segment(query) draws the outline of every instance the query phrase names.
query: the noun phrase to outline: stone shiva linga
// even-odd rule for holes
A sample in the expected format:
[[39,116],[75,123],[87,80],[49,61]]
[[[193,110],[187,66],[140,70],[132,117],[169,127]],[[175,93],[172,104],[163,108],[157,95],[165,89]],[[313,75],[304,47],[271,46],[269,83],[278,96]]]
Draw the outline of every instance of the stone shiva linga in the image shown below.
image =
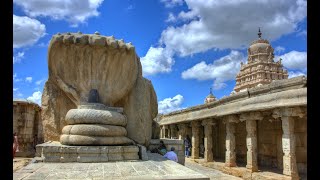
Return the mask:
[[66,32],[53,35],[48,48],[48,69],[49,75],[42,94],[41,114],[45,143],[37,145],[37,155],[43,158],[45,162],[100,162],[138,159],[139,148],[148,147],[150,143],[152,134],[152,122],[158,113],[157,97],[151,82],[143,77],[140,59],[135,51],[135,47],[130,43],[125,43],[123,39],[118,40],[111,36],[104,36],[97,32],[93,34],[74,33]]
[[127,122],[125,115],[121,114],[123,113],[123,108],[111,108],[104,105],[105,104],[98,103],[99,99],[99,95],[97,89],[92,89],[89,94],[88,104],[78,106],[78,109],[73,109],[69,110],[65,118],[68,125],[62,129],[62,134],[60,140],[61,144],[68,145],[124,145],[133,144],[134,142],[130,139],[126,137],[127,133],[125,126]]

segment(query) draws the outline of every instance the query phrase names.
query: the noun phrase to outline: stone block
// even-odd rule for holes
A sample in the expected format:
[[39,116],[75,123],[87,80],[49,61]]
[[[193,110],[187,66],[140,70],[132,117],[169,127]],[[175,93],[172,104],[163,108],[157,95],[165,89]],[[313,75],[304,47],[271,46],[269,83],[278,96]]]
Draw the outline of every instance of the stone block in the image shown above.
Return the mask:
[[77,153],[80,154],[99,154],[101,151],[99,147],[95,146],[92,147],[88,146],[81,146],[77,148]]
[[118,153],[111,153],[113,154],[108,154],[108,158],[110,158],[107,160],[112,161],[121,161],[125,159],[123,158],[122,154]]
[[139,159],[139,157],[138,153],[123,153],[122,156],[123,154],[123,159],[126,160],[134,160]]
[[138,144],[139,150],[139,154],[138,152],[139,156],[139,159],[143,160],[145,160],[143,161],[148,160],[148,158],[147,151],[145,146],[141,145]]
[[123,152],[123,150],[122,146],[112,146],[108,147],[109,149],[108,148],[108,153],[119,153]]
[[125,153],[130,152],[139,152],[139,147],[135,146],[123,146],[122,149],[124,151],[121,151]]

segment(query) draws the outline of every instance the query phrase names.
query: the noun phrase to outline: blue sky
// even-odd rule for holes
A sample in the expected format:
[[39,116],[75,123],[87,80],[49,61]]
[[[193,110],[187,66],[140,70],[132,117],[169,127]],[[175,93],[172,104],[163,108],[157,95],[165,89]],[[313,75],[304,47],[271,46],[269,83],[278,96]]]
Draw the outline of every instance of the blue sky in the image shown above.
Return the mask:
[[246,62],[247,56],[247,49],[251,42],[257,38],[258,27],[261,27],[262,38],[269,40],[275,51],[275,62],[281,57],[284,67],[289,73],[289,78],[307,74],[306,33],[307,2],[303,0],[268,0],[260,1],[244,0],[240,1],[232,0],[227,2],[218,0],[119,0],[115,1],[107,0],[15,0],[13,10],[13,98],[24,98],[40,103],[44,84],[48,77],[47,53],[49,42],[53,34],[68,32],[81,32],[91,34],[97,31],[106,36],[114,35],[116,39],[122,39],[126,42],[132,42],[142,63],[144,77],[151,80],[156,91],[159,105],[159,112],[164,113],[204,103],[204,98],[208,95],[210,87],[214,88],[212,93],[219,99],[230,94],[235,86],[235,77],[240,68],[240,62]]

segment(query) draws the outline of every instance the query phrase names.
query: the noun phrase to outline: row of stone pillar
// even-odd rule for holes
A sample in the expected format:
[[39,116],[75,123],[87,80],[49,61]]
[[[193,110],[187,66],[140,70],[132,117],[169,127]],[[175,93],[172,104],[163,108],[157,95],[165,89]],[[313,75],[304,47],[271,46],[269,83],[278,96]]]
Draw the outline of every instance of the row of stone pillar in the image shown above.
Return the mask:
[[[247,154],[247,163],[246,168],[253,172],[258,171],[258,157],[257,148],[258,144],[257,139],[257,121],[264,119],[263,115],[259,112],[251,112],[249,113],[244,113],[239,116],[234,115],[230,115],[223,118],[223,121],[226,125],[226,143],[225,166],[232,167],[236,166],[236,156],[235,149],[236,145],[235,138],[235,123],[242,121],[246,121],[246,130],[247,134],[246,138]],[[272,115],[276,119],[280,118],[282,122],[282,127],[283,133],[282,137],[283,163],[283,174],[288,175],[295,179],[299,178],[296,161],[295,150],[294,120],[295,115],[302,117],[306,115],[301,111],[291,108],[284,108],[286,109],[275,110]],[[199,152],[200,130],[201,125],[204,126],[204,144],[205,148],[204,157],[205,161],[209,162],[213,161],[212,140],[212,131],[215,124],[213,120],[204,120],[202,121],[191,121],[192,135],[192,151],[191,158],[195,159],[199,159]],[[161,138],[171,138],[177,135],[177,125],[168,125],[162,126],[161,131]],[[179,139],[183,139],[185,137],[187,124],[178,124],[179,130]]]

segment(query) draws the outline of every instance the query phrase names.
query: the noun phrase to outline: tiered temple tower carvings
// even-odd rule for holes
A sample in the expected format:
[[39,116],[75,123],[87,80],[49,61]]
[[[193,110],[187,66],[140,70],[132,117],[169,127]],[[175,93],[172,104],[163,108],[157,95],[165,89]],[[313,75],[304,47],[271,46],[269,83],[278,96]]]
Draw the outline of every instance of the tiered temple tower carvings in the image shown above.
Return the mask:
[[270,84],[274,80],[288,79],[288,75],[287,70],[283,70],[283,66],[280,58],[278,62],[274,62],[274,50],[270,44],[269,41],[261,38],[262,34],[259,27],[259,34],[258,32],[259,39],[253,41],[248,49],[248,60],[247,64],[241,63],[241,68],[239,72],[236,77],[236,85],[234,89],[237,92],[245,90],[249,88],[266,84]]

